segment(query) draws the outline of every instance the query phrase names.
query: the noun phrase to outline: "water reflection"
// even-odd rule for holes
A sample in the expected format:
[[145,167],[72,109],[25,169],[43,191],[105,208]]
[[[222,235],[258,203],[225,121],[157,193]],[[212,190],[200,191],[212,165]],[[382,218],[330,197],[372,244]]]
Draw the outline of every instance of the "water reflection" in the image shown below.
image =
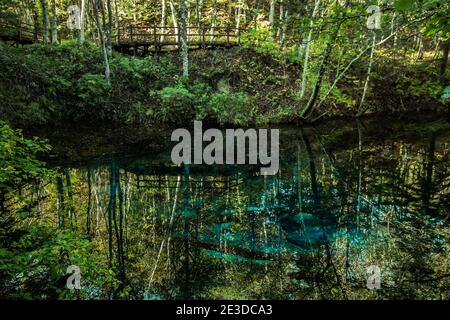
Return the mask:
[[[85,287],[96,292],[92,297],[151,299],[254,298],[295,299],[440,298],[449,296],[449,205],[450,201],[449,132],[447,124],[415,128],[402,136],[387,132],[380,132],[381,128],[358,122],[350,125],[324,129],[306,129],[285,128],[280,131],[280,172],[274,177],[261,177],[258,168],[250,166],[192,166],[173,167],[168,160],[169,149],[157,155],[91,157],[86,161],[53,161],[60,173],[44,188],[48,198],[41,204],[44,212],[42,218],[53,220],[62,228],[69,228],[85,235],[105,257],[103,263],[111,269],[118,284],[114,289]],[[381,290],[368,290],[366,268],[372,265],[381,267]]]

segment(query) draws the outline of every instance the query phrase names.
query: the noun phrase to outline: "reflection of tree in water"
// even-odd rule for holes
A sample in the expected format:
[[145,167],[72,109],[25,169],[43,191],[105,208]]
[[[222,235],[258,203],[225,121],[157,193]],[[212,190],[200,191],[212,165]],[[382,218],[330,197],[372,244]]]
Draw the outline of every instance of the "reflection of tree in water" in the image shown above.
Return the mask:
[[[416,144],[405,140],[379,141],[365,134],[366,128],[360,122],[350,131],[353,141],[346,141],[347,149],[332,144],[332,135],[321,134],[315,129],[300,130],[286,141],[282,140],[281,169],[274,177],[259,177],[259,169],[245,166],[229,167],[163,166],[148,159],[123,159],[115,157],[106,165],[67,169],[57,176],[55,185],[45,202],[45,216],[55,211],[61,228],[71,228],[93,242],[99,251],[107,252],[108,260],[104,262],[113,272],[120,285],[104,294],[112,298],[302,298],[448,298],[448,242],[449,182],[448,149],[442,134],[434,132]],[[382,272],[382,291],[369,291],[366,287],[366,268],[370,265],[379,265]]]

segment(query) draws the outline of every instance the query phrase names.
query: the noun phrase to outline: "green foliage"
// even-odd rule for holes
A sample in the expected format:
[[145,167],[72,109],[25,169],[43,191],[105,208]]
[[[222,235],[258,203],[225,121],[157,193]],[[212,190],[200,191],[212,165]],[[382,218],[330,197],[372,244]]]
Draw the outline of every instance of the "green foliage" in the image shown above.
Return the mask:
[[212,92],[212,88],[206,84],[201,82],[196,82],[190,86],[181,82],[179,82],[175,87],[169,86],[157,91],[151,91],[150,96],[156,99],[160,108],[156,109],[152,108],[147,109],[146,114],[166,122],[174,122],[189,119],[194,116],[198,120],[209,118],[217,119],[220,124],[226,124],[247,125],[254,120],[255,111],[248,96],[243,92],[233,93],[229,92],[229,87],[219,84],[219,92]]
[[20,131],[11,129],[6,123],[0,121],[0,193],[4,193],[9,192],[29,181],[38,177],[44,173],[43,162],[36,159],[36,155],[40,153],[49,151],[50,148],[48,144],[36,138],[32,139],[27,139],[23,137]]
[[330,98],[336,105],[351,106],[353,106],[355,104],[355,100],[350,96],[347,94],[346,94],[336,87],[335,86],[331,92],[330,97]]
[[154,91],[150,92],[150,96],[156,97],[160,102],[161,107],[157,112],[162,120],[166,122],[171,121],[183,119],[187,116],[189,118],[192,112],[192,102],[194,95],[181,83],[180,83],[173,87],[166,87],[159,91]]
[[193,85],[190,86],[190,90],[195,98],[194,97],[193,105],[195,112],[195,118],[200,121],[210,116],[208,108],[208,103],[210,100],[212,89],[208,84],[196,81]]
[[440,36],[441,41],[450,41],[450,23],[449,25],[450,16],[447,3],[447,10],[445,10],[445,4],[438,0],[426,0],[423,5],[425,9],[430,10],[435,10],[434,14],[427,20],[424,30],[424,34],[428,36]]
[[[54,228],[39,224],[34,224],[24,229],[24,234],[7,248],[0,248],[0,273],[3,277],[0,282],[1,292],[0,296],[12,298],[27,299],[73,299],[77,297],[84,298],[101,298],[100,293],[117,287],[117,283],[108,269],[98,263],[105,259],[101,254],[95,252],[92,243],[71,231]],[[66,270],[71,264],[80,267],[82,278],[82,288],[80,292],[70,291],[66,286]]]
[[212,95],[209,103],[209,107],[216,116],[220,124],[235,124],[239,126],[244,126],[249,125],[253,121],[255,114],[255,110],[252,106],[247,95],[242,92],[235,93],[225,92],[217,92]]
[[[46,179],[52,179],[53,172],[45,168],[44,163],[36,158],[39,154],[50,151],[50,146],[37,138],[30,139],[24,138],[19,130],[13,130],[5,123],[0,120],[0,205],[2,212],[0,216],[0,298],[32,299],[105,298],[104,292],[113,291],[119,286],[114,274],[101,263],[107,259],[95,250],[93,244],[78,234],[66,229],[61,229],[47,224],[45,220],[35,222],[36,201],[17,190],[33,190],[33,186],[40,181]],[[82,271],[83,286],[80,292],[70,291],[66,286],[66,270],[69,265],[78,265]],[[5,199],[9,200],[5,207]]]
[[424,82],[417,79],[411,79],[411,87],[410,85],[411,94],[418,97],[423,96],[434,97],[432,98],[438,99],[440,96],[442,92],[442,86],[440,85],[435,81],[431,80],[427,80]]
[[108,94],[109,86],[103,75],[87,73],[82,75],[77,83],[76,91],[79,98],[83,101],[90,101],[89,105],[96,105],[105,101],[105,97]]
[[282,53],[280,50],[280,46],[278,42],[271,36],[269,28],[260,28],[258,29],[252,29],[247,32],[242,34],[241,39],[242,44],[244,48],[253,48],[257,52],[263,54],[268,54],[275,57],[280,57]]
[[154,87],[159,87],[162,85],[161,80],[166,76],[174,72],[170,68],[166,68],[165,63],[157,63],[154,58],[150,56],[143,59],[131,57],[127,57],[118,55],[112,58],[110,62],[112,75],[113,85],[116,87],[126,85],[128,90],[144,89],[150,80]]
[[400,11],[403,11],[408,10],[413,6],[415,1],[413,0],[396,0],[394,3],[395,8]]

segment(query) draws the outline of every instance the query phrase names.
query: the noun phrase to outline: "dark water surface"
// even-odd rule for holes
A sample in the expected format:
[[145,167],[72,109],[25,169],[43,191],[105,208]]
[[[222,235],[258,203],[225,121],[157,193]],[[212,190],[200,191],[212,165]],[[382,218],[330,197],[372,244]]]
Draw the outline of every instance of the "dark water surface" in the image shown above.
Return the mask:
[[[113,295],[85,282],[83,289],[86,297],[94,298],[105,297],[140,299],[325,299],[359,299],[450,298],[449,228],[450,196],[450,126],[445,120],[416,122],[368,120],[329,122],[314,128],[282,127],[280,138],[280,173],[272,177],[260,177],[258,167],[192,165],[188,167],[175,167],[170,160],[170,129],[134,129],[127,132],[101,128],[73,130],[69,128],[35,133],[50,138],[54,153],[47,161],[59,174],[45,186],[46,199],[42,205],[46,219],[61,224],[61,217],[54,212],[67,211],[64,222],[91,240],[106,266],[110,264],[119,287]],[[377,267],[380,271],[381,289],[367,289],[367,283],[372,284]]]

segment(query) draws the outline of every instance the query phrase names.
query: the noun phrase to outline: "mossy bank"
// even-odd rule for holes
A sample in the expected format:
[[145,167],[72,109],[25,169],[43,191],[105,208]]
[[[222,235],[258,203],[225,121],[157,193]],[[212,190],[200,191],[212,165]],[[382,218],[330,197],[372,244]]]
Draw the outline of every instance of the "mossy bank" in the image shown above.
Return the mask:
[[[104,69],[99,49],[88,43],[81,46],[73,42],[65,42],[57,46],[34,45],[20,48],[0,44],[0,118],[20,126],[30,126],[82,121],[87,122],[109,121],[119,124],[132,124],[151,125],[157,123],[186,123],[196,119],[215,123],[241,126],[272,123],[291,123],[305,120],[299,117],[299,112],[305,103],[299,96],[301,77],[301,65],[288,59],[281,59],[246,48],[189,51],[190,75],[188,79],[181,77],[180,57],[177,51],[144,57],[134,57],[114,53],[110,60],[111,74],[111,85],[107,83],[103,75]],[[444,88],[435,81],[434,70],[419,62],[415,64],[379,63],[375,60],[373,73],[366,99],[367,110],[366,114],[432,112],[445,112],[449,109],[441,98]],[[313,121],[321,118],[356,116],[356,106],[361,96],[365,77],[365,66],[355,63],[307,121]],[[320,94],[325,94],[333,81],[333,75],[328,74]]]

